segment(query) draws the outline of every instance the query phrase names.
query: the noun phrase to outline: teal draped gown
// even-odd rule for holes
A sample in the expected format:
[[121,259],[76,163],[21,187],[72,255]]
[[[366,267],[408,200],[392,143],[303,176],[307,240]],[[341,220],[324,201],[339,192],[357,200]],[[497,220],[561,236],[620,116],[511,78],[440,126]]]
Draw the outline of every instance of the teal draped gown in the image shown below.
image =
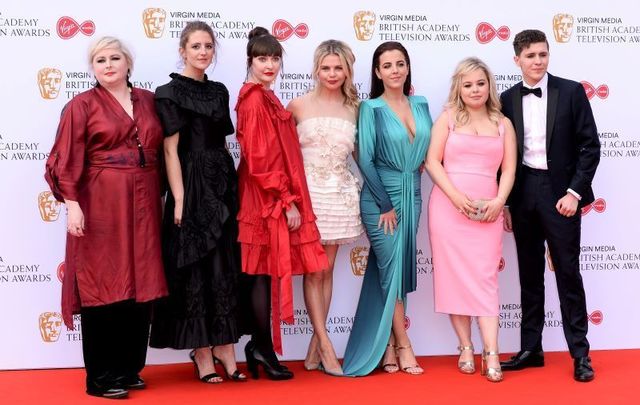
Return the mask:
[[[432,122],[426,98],[419,96],[410,96],[409,100],[417,131],[413,143],[403,123],[381,97],[363,102],[360,108],[358,128],[358,161],[364,180],[360,203],[362,219],[370,242],[369,257],[354,322],[345,353],[343,371],[347,376],[361,376],[369,374],[380,363],[390,336],[393,314],[397,300],[405,301],[408,293],[416,290],[416,237],[422,203],[420,166],[424,162],[430,139]],[[397,212],[398,226],[394,233],[385,235],[382,227],[378,229],[379,215],[393,209]]]

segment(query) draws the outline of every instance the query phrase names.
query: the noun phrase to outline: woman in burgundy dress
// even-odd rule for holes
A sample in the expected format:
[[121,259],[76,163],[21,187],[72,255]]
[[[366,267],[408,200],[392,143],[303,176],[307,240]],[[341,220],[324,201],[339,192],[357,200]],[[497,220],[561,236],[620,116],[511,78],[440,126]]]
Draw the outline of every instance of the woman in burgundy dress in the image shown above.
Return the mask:
[[[294,375],[279,363],[273,349],[282,354],[280,322],[293,323],[293,302],[292,275],[325,270],[329,265],[320,240],[306,182],[301,151],[292,114],[285,109],[270,88],[278,74],[281,66],[282,46],[265,28],[257,27],[250,32],[247,48],[247,81],[240,90],[237,106],[237,138],[241,146],[242,155],[238,169],[240,206],[238,215],[242,260],[242,271],[250,276],[248,285],[249,325],[252,338],[245,349],[249,370],[257,379],[259,363],[271,379],[289,379]],[[269,320],[272,311],[273,342]]]
[[66,270],[63,281],[62,310],[65,324],[73,329],[73,314],[80,313],[84,362],[87,374],[87,394],[109,398],[127,397],[128,389],[143,388],[146,383],[138,376],[145,364],[149,325],[149,302],[167,294],[160,249],[160,221],[161,209],[158,161],[162,140],[162,129],[155,111],[153,93],[133,88],[128,80],[133,64],[130,52],[117,38],[105,37],[98,40],[90,50],[89,59],[96,78],[96,87],[74,97],[63,110],[55,142],[46,165],[45,177],[55,197],[67,206]]

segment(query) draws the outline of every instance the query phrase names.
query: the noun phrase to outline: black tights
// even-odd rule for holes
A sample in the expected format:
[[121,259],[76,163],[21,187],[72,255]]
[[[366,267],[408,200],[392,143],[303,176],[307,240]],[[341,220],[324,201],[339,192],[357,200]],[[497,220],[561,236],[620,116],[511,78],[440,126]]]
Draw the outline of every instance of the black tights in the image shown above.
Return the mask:
[[271,277],[266,275],[247,276],[250,281],[248,284],[250,297],[249,296],[251,316],[248,317],[251,320],[250,333],[257,349],[262,353],[266,355],[274,353],[271,331],[271,324],[270,320],[271,314]]

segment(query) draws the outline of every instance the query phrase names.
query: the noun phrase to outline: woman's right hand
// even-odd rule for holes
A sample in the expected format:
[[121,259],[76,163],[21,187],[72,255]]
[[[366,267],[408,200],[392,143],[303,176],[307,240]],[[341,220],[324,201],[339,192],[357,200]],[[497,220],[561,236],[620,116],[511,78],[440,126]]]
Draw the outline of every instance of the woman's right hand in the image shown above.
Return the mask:
[[84,220],[84,214],[77,201],[69,200],[65,200],[65,204],[67,209],[67,230],[69,234],[73,236],[80,237],[84,236],[85,221]]
[[181,200],[177,200],[175,201],[174,214],[174,224],[180,227],[182,222],[183,206],[183,201]]
[[393,208],[387,212],[380,215],[378,226],[378,230],[382,226],[385,235],[389,234],[393,235],[394,231],[397,227],[397,217],[396,213],[395,208]]
[[287,219],[287,224],[290,231],[294,231],[301,227],[301,216],[294,202],[292,202],[289,209],[285,212]]
[[467,195],[460,192],[456,191],[454,195],[450,197],[450,200],[456,209],[462,214],[468,217],[475,214],[477,210],[473,205],[472,201]]

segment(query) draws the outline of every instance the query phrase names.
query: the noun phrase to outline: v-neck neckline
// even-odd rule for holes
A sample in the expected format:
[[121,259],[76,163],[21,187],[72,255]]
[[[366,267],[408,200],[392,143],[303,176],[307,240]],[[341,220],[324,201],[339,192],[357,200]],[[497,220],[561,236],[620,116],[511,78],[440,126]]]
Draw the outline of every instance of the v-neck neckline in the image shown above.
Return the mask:
[[414,122],[415,127],[415,131],[414,135],[410,130],[400,118],[396,111],[392,108],[385,98],[381,94],[380,98],[385,105],[391,112],[394,118],[398,121],[405,131],[406,138],[408,142],[412,147],[415,142],[418,131],[418,124],[414,114],[413,105],[409,96],[406,96],[408,102],[410,107],[411,116]]
[[132,115],[129,115],[127,111],[113,94],[107,89],[103,87],[100,87],[111,99],[113,103],[115,103],[116,107],[121,115],[128,118],[132,123],[135,123],[135,98],[133,93],[133,89],[130,89],[130,97],[132,109]]

